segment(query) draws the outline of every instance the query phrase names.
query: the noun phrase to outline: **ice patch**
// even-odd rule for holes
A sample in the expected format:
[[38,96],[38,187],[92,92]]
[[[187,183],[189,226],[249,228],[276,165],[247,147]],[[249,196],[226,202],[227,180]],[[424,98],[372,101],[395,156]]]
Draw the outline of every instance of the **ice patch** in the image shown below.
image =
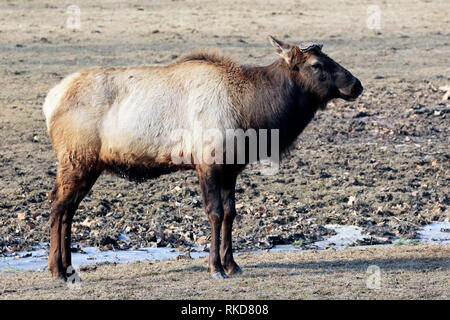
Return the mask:
[[349,226],[343,225],[330,224],[324,226],[328,229],[333,229],[337,234],[330,237],[324,240],[313,243],[320,249],[324,249],[330,247],[336,249],[342,249],[352,245],[357,241],[366,239],[371,237],[362,234],[363,228],[356,226]]
[[289,252],[295,251],[302,251],[302,249],[298,247],[291,245],[276,245],[269,249],[270,252],[291,251]]
[[[169,259],[185,254],[185,252],[177,252],[171,248],[143,248],[139,250],[101,251],[94,247],[83,247],[84,253],[72,253],[72,266],[76,269],[80,266],[90,265],[102,262],[111,262],[120,263],[140,261],[145,262],[150,262]],[[21,252],[19,257],[4,257],[0,258],[0,271],[17,270],[40,270],[47,269],[47,250],[43,249],[39,249],[31,252]],[[208,252],[195,252],[190,251],[191,258],[196,258],[208,255]]]
[[425,243],[449,244],[450,244],[450,222],[434,222],[425,226],[424,226],[422,230],[417,232],[418,236],[420,242]]

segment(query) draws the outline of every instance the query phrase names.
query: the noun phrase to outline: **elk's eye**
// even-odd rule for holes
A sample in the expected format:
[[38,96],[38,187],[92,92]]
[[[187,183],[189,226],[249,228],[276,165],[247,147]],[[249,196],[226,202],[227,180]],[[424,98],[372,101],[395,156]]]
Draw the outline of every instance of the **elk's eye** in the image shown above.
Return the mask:
[[318,63],[314,64],[310,66],[315,70],[318,71],[322,69],[322,66]]

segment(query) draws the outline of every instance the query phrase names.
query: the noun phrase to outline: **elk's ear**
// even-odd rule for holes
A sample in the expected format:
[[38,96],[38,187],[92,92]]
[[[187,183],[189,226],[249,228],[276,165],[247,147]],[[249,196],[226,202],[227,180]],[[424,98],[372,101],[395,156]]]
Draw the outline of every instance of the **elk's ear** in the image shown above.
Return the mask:
[[277,39],[272,36],[269,36],[269,39],[277,54],[283,58],[290,67],[296,64],[297,63],[296,59],[297,54],[299,50],[295,50],[299,48],[294,45],[291,45],[287,43],[285,43]]

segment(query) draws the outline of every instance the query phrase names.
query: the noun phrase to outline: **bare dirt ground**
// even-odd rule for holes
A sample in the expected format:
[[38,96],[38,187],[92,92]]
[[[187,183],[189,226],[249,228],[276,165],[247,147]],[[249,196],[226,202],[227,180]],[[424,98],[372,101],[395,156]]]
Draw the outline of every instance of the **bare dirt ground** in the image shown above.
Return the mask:
[[50,275],[47,271],[34,272],[28,271],[9,273],[0,273],[0,299],[249,299],[450,299],[450,245],[421,245],[383,248],[331,250],[317,251],[312,250],[299,253],[246,253],[237,255],[237,260],[244,269],[244,274],[224,280],[211,281],[206,268],[207,258],[173,260],[151,263],[138,263],[118,265],[107,265],[83,268],[80,272],[82,280],[78,285],[69,287],[64,283],[52,283]]
[[[69,73],[87,67],[102,65],[168,64],[192,49],[217,48],[230,53],[241,63],[265,65],[277,59],[266,37],[269,33],[292,43],[315,40],[324,43],[324,51],[358,77],[366,89],[355,103],[336,101],[318,115],[301,136],[275,176],[261,176],[258,166],[249,167],[238,181],[238,207],[240,215],[235,225],[234,244],[237,249],[265,248],[278,243],[295,243],[307,247],[331,232],[322,226],[328,223],[360,225],[371,238],[367,243],[390,243],[397,237],[413,239],[420,225],[450,219],[449,179],[449,101],[441,101],[443,94],[438,88],[449,84],[449,19],[447,1],[264,1],[154,1],[144,4],[122,1],[80,1],[73,2],[80,8],[81,29],[75,32],[67,28],[69,2],[53,1],[1,1],[0,10],[0,256],[25,249],[49,239],[49,210],[47,195],[51,189],[56,170],[56,160],[48,138],[41,106],[48,90]],[[196,177],[193,172],[180,172],[141,184],[132,183],[117,177],[105,175],[100,178],[76,214],[73,227],[73,239],[76,244],[126,249],[135,246],[161,246],[188,247],[208,243],[209,226],[202,208]],[[370,5],[377,5],[380,13],[380,28],[375,28]],[[130,244],[119,240],[119,234],[127,234]]]

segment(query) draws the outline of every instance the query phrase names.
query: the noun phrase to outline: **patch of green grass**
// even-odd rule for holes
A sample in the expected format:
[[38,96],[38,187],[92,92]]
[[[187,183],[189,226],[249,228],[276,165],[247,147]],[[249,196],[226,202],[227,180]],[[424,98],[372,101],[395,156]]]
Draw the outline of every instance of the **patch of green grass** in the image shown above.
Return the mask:
[[304,243],[304,241],[302,240],[298,240],[292,243],[292,245],[296,247],[303,247]]
[[9,273],[14,273],[22,271],[22,270],[9,266],[7,266],[2,269],[0,269],[0,272]]
[[420,241],[416,239],[410,239],[400,238],[400,239],[394,242],[393,245],[399,246],[404,245],[419,245],[420,243]]

